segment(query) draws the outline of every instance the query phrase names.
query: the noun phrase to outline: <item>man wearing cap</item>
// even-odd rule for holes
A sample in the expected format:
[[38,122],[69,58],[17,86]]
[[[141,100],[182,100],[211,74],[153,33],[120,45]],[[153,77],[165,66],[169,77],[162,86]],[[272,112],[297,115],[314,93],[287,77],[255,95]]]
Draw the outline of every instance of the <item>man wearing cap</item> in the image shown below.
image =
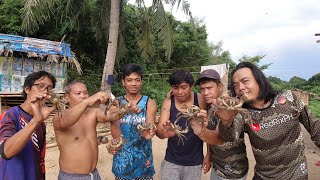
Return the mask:
[[[244,143],[244,133],[241,133],[234,142],[227,142],[220,145],[209,145],[209,152],[204,159],[212,162],[211,180],[221,180],[232,179],[245,180],[247,176],[248,168],[248,160],[246,154],[246,147]],[[199,79],[194,84],[200,86],[200,92],[203,98],[207,104],[208,110],[211,106],[213,101],[218,98],[221,94],[223,87],[220,76],[218,72],[212,69],[208,69],[200,73]],[[212,133],[218,130],[219,119],[214,115],[208,116],[208,127],[203,132],[201,129],[202,127],[196,123],[192,124],[193,131],[200,139],[210,144],[216,143],[212,139]],[[241,128],[240,124],[243,120],[239,114],[233,124],[239,128]],[[208,169],[204,171],[210,171]]]

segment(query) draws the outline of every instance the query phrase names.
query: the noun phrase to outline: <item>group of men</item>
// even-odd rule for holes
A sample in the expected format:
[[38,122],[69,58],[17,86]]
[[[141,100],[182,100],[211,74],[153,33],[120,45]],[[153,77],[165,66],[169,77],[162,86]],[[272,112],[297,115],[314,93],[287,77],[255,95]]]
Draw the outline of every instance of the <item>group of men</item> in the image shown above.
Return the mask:
[[[155,172],[153,164],[152,139],[155,135],[161,139],[168,138],[167,147],[164,160],[161,164],[161,180],[188,180],[201,179],[202,171],[206,173],[211,169],[211,180],[240,179],[247,179],[248,163],[244,141],[244,133],[248,133],[256,161],[254,179],[308,179],[308,173],[300,124],[304,125],[311,135],[312,140],[320,148],[320,121],[310,119],[305,105],[290,91],[274,91],[264,74],[254,65],[243,61],[231,72],[231,93],[245,101],[242,107],[248,110],[248,116],[241,115],[236,109],[218,109],[213,113],[207,114],[210,109],[223,103],[220,98],[223,88],[219,74],[214,70],[206,70],[200,73],[199,79],[195,82],[191,73],[182,69],[176,70],[169,75],[169,82],[171,89],[171,94],[162,104],[159,121],[156,127],[139,132],[138,126],[147,123],[151,125],[155,123],[157,107],[155,101],[141,93],[143,78],[143,72],[141,66],[134,64],[127,64],[123,70],[122,83],[126,93],[119,97],[119,106],[128,105],[131,112],[120,117],[118,108],[112,107],[106,112],[95,106],[108,102],[111,96],[104,92],[99,92],[89,97],[87,87],[80,81],[73,81],[65,87],[65,97],[69,104],[69,108],[54,116],[53,123],[57,142],[60,153],[59,160],[60,170],[58,180],[101,179],[96,168],[98,160],[98,146],[96,126],[99,122],[112,122],[110,127],[113,140],[126,139],[120,149],[112,149],[113,159],[112,171],[116,180],[146,180],[153,179]],[[44,121],[55,108],[45,106],[44,101],[50,97],[49,93],[55,86],[56,80],[52,75],[44,71],[40,71],[29,75],[26,79],[23,88],[23,94],[26,98],[23,104],[11,108],[1,115],[0,130],[0,179],[31,179],[45,179],[44,157],[45,153],[45,128]],[[181,113],[185,113],[187,107],[198,106],[201,110],[191,118],[199,120],[193,120],[185,116],[180,117]],[[194,84],[200,87],[200,94],[192,91]],[[207,143],[207,152],[205,158],[203,154],[203,142]]]

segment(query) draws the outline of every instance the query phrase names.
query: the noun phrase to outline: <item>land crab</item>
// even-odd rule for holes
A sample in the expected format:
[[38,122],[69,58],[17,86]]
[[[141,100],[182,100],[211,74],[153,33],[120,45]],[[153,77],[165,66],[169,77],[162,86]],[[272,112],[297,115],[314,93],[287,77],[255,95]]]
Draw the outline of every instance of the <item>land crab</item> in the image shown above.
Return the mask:
[[61,111],[67,108],[67,103],[68,103],[64,97],[63,95],[59,95],[55,93],[53,89],[51,90],[50,90],[48,94],[49,95],[49,99],[48,97],[47,102],[51,103],[54,107],[55,105],[58,115],[59,115]]
[[170,129],[168,130],[173,131],[174,131],[176,135],[178,138],[178,145],[180,144],[180,140],[184,146],[184,138],[185,140],[187,139],[185,135],[183,134],[186,133],[189,131],[188,125],[184,130],[183,127],[177,124],[178,121],[177,120],[172,123],[174,124],[170,123]]
[[245,102],[246,96],[240,97],[242,98],[236,97],[231,97],[229,91],[225,91],[220,97],[221,101],[221,104],[214,106],[212,105],[208,113],[208,117],[217,114],[215,113],[222,109],[232,110],[236,111],[241,114],[242,118],[245,120],[249,120],[252,125],[251,120],[250,114],[248,110],[244,108],[242,108],[243,103]]
[[[173,124],[170,124],[170,130],[174,131],[179,139],[178,144],[179,145],[181,141],[184,146],[184,139],[187,139],[185,135],[182,134],[187,133],[188,133],[189,129],[189,125],[194,121],[198,121],[199,123],[203,124],[203,131],[204,129],[204,121],[202,118],[198,118],[197,115],[200,111],[200,108],[197,106],[193,105],[189,107],[186,105],[182,105],[182,107],[181,108],[186,110],[187,111],[178,113],[176,117],[177,117]],[[187,118],[185,126],[184,130],[183,127],[184,126],[181,126],[177,123],[184,117],[185,118]]]
[[126,104],[121,104],[120,106],[120,99],[118,98],[116,98],[112,100],[111,99],[106,103],[105,114],[107,114],[107,112],[110,108],[112,106],[116,106],[118,109],[118,111],[114,113],[117,113],[115,117],[115,118],[119,119],[123,118],[126,114],[132,113],[133,111],[129,106],[126,102]]
[[156,129],[157,128],[155,124],[153,123],[143,122],[145,123],[137,125],[138,133],[139,133],[139,137],[140,137],[143,131],[146,130]]
[[121,136],[117,138],[115,138],[113,139],[108,142],[106,146],[109,153],[112,154],[113,154],[113,151],[118,150],[125,142],[126,144],[126,139]]

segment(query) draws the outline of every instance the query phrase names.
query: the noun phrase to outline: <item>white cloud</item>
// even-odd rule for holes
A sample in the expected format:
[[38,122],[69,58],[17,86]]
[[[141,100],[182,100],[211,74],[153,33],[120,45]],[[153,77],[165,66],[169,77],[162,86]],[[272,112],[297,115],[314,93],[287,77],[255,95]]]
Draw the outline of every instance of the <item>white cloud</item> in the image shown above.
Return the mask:
[[[318,38],[313,35],[320,32],[320,8],[318,0],[255,0],[244,0],[240,1],[236,0],[187,0],[191,5],[191,10],[194,16],[203,19],[206,25],[208,34],[209,41],[214,42],[223,41],[223,49],[229,50],[234,60],[238,59],[245,54],[251,56],[266,54],[265,62],[273,62],[272,68],[276,69],[286,63],[289,67],[288,72],[296,72],[298,76],[301,74],[305,78],[309,78],[316,73],[320,72],[320,63],[316,63],[320,56],[320,45],[315,42]],[[317,69],[312,74],[300,73],[296,69],[309,66],[307,64],[313,64],[310,68]],[[186,16],[174,9],[173,14],[181,20],[186,20]],[[291,68],[290,63],[295,64],[295,66]],[[300,59],[294,59],[294,57],[300,57]],[[301,57],[305,57],[301,62]]]

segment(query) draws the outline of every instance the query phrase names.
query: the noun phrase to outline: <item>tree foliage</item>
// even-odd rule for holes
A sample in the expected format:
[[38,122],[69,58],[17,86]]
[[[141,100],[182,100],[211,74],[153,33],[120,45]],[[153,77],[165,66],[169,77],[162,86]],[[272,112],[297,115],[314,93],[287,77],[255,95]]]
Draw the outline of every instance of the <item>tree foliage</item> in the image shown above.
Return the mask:
[[0,32],[4,32],[10,34],[19,35],[21,32],[20,28],[22,20],[20,16],[22,7],[23,7],[22,2],[22,0],[2,0],[4,1],[0,1],[0,21],[1,19],[0,26]]

